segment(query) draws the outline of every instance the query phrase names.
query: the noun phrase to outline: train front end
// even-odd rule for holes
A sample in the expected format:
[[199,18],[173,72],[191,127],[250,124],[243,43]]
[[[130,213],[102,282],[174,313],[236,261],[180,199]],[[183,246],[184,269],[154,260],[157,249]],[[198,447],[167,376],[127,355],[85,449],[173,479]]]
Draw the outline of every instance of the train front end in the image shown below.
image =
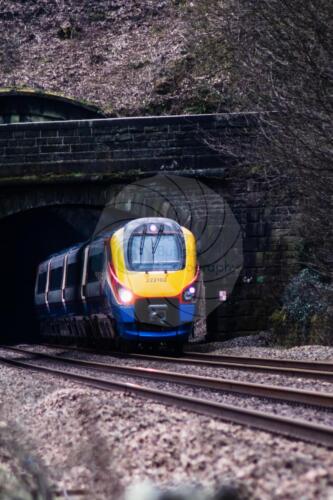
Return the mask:
[[130,222],[114,233],[110,241],[108,269],[108,282],[113,311],[117,327],[117,335],[126,341],[147,342],[158,342],[183,344],[192,333],[196,310],[199,269],[197,263],[195,238],[191,232],[170,219],[160,218],[142,218]]

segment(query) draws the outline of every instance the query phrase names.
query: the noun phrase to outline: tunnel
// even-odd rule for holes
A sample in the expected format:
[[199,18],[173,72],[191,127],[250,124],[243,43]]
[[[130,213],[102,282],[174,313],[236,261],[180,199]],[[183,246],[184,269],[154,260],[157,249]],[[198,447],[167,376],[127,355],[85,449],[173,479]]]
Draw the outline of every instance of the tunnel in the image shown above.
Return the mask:
[[39,334],[39,327],[34,308],[34,290],[37,265],[51,254],[61,250],[78,242],[87,240],[95,229],[100,213],[99,207],[77,206],[55,206],[32,209],[0,219],[1,238],[0,243],[1,280],[0,302],[1,306],[1,330],[0,343],[34,342],[38,340]]
[[31,89],[14,89],[0,88],[0,124],[6,124],[24,122],[39,122],[44,121],[67,120],[97,119],[105,117],[104,113],[95,106],[62,96]]

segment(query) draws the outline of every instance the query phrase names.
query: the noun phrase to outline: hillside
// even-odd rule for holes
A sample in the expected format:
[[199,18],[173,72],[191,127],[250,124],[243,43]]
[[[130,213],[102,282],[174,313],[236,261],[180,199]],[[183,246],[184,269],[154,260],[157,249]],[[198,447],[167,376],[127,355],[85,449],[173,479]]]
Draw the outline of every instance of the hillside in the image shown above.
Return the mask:
[[204,89],[205,81],[196,72],[194,59],[188,48],[192,3],[179,0],[68,0],[62,0],[0,0],[0,87],[26,87],[59,93],[98,105],[109,115],[154,114],[209,111],[212,104]]

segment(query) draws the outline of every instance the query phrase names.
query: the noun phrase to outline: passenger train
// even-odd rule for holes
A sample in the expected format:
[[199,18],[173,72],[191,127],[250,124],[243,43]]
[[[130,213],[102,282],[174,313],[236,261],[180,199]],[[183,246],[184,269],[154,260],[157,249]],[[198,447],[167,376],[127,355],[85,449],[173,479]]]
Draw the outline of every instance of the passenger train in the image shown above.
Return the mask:
[[195,237],[189,230],[170,219],[153,217],[128,220],[87,242],[69,248],[51,256],[38,266],[35,290],[35,303],[43,337],[64,337],[112,340],[118,349],[128,349],[134,345],[163,344],[171,345],[179,351],[193,333],[197,302],[200,270],[197,262]]

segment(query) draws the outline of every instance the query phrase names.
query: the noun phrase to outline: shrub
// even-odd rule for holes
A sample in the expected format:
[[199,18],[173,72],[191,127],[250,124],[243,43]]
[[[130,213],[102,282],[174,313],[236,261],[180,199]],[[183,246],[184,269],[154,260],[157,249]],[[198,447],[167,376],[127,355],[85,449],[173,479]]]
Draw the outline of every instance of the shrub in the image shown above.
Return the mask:
[[321,278],[317,273],[310,269],[303,269],[301,272],[291,279],[284,292],[282,298],[282,308],[274,312],[271,318],[276,341],[280,343],[292,345],[296,344],[313,343],[320,343],[331,344],[333,340],[330,328],[330,324],[329,317],[331,313],[330,308],[330,302],[333,291],[333,286],[322,282]]
[[321,282],[319,275],[309,269],[303,269],[300,273],[293,278],[286,288],[282,299],[284,308],[290,318],[304,325],[308,323],[311,316],[322,313],[327,309],[328,305],[327,297],[324,291],[328,291],[329,287]]

